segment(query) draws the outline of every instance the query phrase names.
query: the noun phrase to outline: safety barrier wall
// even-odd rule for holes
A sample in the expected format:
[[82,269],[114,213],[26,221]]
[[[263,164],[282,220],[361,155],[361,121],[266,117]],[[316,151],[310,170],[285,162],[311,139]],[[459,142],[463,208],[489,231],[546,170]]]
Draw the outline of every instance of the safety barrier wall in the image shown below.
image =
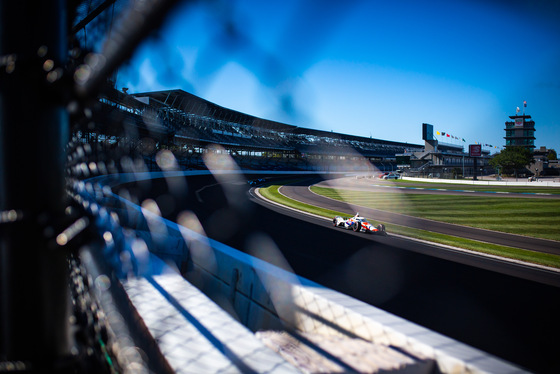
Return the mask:
[[[165,260],[169,264],[162,267],[164,275],[152,274],[129,277],[122,281],[131,301],[160,345],[162,352],[176,349],[177,339],[190,344],[198,344],[187,327],[179,334],[176,326],[162,331],[158,326],[168,324],[166,310],[172,309],[192,317],[195,324],[206,322],[192,316],[219,315],[223,323],[217,323],[216,332],[210,327],[205,327],[213,337],[222,336],[224,347],[235,347],[234,335],[247,335],[247,329],[254,332],[260,330],[286,330],[327,335],[336,335],[361,338],[374,343],[398,348],[422,358],[435,361],[440,372],[472,372],[507,373],[522,372],[517,367],[485,353],[369,305],[283,270],[266,262],[220,243],[192,230],[160,217],[108,191],[104,186],[113,186],[130,181],[183,175],[188,176],[204,174],[206,172],[176,172],[172,173],[148,173],[114,175],[87,180],[82,190],[84,196],[96,197],[96,201],[116,199],[124,204],[131,219],[136,220],[137,236],[143,238],[148,245],[151,260],[144,258],[138,268],[154,268],[145,262]],[[181,303],[182,295],[196,293],[198,289],[211,297],[217,303],[204,302],[205,314],[196,313],[198,303]],[[173,355],[168,358],[172,366],[197,365],[188,348],[179,359]],[[246,355],[247,359],[261,361],[253,355],[270,354],[257,343],[251,340],[250,354],[241,352],[237,356]],[[165,296],[156,309],[153,304],[156,297],[145,297],[150,292]],[[170,331],[183,336],[167,343],[165,338]],[[231,335],[223,336],[223,325],[228,326]],[[232,360],[230,355],[222,356],[226,366]],[[286,174],[286,172],[265,172],[262,174]],[[186,280],[180,277],[177,271],[180,267]],[[280,371],[288,370],[284,365],[277,365]]]

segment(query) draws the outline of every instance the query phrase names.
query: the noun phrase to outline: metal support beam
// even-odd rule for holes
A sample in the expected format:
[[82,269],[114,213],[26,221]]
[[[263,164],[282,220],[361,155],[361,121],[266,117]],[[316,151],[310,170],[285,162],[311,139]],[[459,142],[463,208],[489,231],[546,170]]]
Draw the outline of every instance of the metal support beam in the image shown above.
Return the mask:
[[7,56],[11,56],[10,63],[0,65],[0,212],[16,212],[2,216],[15,218],[0,220],[0,360],[16,360],[28,363],[34,369],[52,371],[61,358],[69,354],[67,263],[65,253],[55,243],[56,224],[65,216],[65,148],[68,136],[68,117],[59,92],[67,56],[66,21],[66,6],[64,0],[48,0],[37,2],[32,0],[0,1],[0,56],[5,63]]
[[105,10],[110,6],[114,4],[116,0],[107,0],[102,3],[95,9],[88,13],[85,18],[81,20],[72,28],[71,33],[74,34],[76,33],[87,26],[91,21]]

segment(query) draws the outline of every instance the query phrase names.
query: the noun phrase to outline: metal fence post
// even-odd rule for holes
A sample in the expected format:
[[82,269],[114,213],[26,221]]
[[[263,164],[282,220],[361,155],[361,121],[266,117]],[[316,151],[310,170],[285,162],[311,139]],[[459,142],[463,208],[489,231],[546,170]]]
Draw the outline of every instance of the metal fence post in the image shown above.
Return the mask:
[[65,149],[68,139],[68,116],[58,89],[62,82],[67,58],[67,44],[66,5],[64,0],[47,0],[43,1],[20,0],[0,2],[0,139],[0,209],[2,216],[0,223],[0,360],[15,360],[27,363],[34,369],[52,370],[57,360],[68,354],[70,342],[68,326],[68,289],[66,255],[54,241],[58,223],[63,218],[66,205],[65,192]]

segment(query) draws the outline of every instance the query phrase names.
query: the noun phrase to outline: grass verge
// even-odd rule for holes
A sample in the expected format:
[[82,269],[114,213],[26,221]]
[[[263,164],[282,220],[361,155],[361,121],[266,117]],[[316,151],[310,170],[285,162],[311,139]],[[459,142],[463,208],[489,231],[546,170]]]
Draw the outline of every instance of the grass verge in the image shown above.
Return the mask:
[[496,185],[479,185],[464,183],[466,184],[456,183],[442,183],[435,180],[432,182],[405,180],[392,180],[388,181],[375,179],[371,181],[380,184],[408,187],[416,187],[435,188],[449,190],[468,190],[480,192],[508,192],[512,193],[543,194],[551,194],[555,195],[560,194],[560,188],[556,187],[526,186],[518,186],[506,185],[502,186]]
[[443,222],[509,233],[518,234],[539,238],[560,241],[560,199],[498,197],[491,194],[487,196],[465,196],[434,194],[421,194],[386,192],[372,192],[328,188],[312,186],[311,190],[320,195],[358,205],[401,214]]
[[[473,240],[416,229],[383,222],[386,226],[388,232],[414,238],[470,250],[474,251],[541,265],[556,268],[560,268],[560,256],[492,244]],[[347,214],[306,204],[290,199],[279,193],[278,189],[281,185],[272,185],[258,189],[260,193],[265,198],[286,206],[302,211],[333,219],[334,215],[346,216]]]

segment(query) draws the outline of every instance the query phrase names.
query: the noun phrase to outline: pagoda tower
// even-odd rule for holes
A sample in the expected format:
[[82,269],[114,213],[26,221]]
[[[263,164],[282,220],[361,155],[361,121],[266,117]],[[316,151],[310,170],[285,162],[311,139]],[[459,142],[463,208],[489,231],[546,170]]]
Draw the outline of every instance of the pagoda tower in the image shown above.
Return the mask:
[[534,142],[536,138],[534,137],[535,127],[535,122],[532,120],[530,115],[521,114],[521,115],[508,116],[513,121],[505,121],[505,127],[506,136],[504,138],[506,141],[505,147],[518,146],[522,146],[528,148],[532,153],[535,147]]

